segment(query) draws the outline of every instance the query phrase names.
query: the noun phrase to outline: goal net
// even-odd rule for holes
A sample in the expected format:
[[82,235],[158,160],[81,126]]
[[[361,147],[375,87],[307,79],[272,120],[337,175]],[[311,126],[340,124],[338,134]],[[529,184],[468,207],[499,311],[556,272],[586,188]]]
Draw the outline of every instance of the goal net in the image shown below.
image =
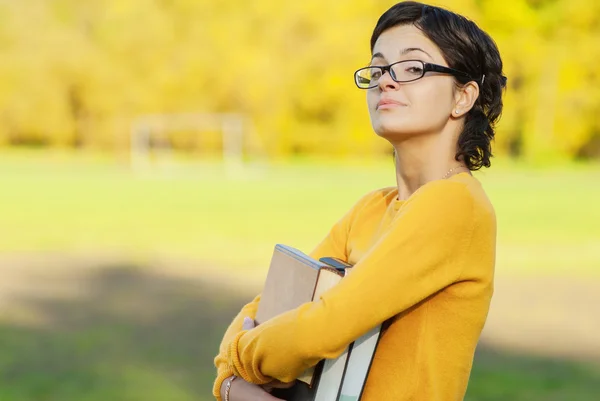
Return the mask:
[[248,150],[246,144],[253,131],[253,127],[250,120],[241,114],[229,113],[191,113],[189,114],[165,114],[141,116],[132,122],[131,129],[130,158],[132,170],[137,173],[146,174],[154,172],[166,164],[174,163],[174,148],[172,144],[171,135],[177,132],[186,131],[192,131],[199,135],[210,132],[220,132],[221,140],[220,148],[221,158],[228,172],[240,172],[244,165],[244,157]]

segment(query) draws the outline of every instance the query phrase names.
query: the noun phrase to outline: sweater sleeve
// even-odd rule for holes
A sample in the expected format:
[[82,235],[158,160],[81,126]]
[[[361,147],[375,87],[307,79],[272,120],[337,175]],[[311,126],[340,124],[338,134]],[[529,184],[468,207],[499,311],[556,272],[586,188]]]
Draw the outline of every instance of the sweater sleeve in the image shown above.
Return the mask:
[[[347,260],[346,247],[347,240],[352,222],[357,212],[377,191],[374,191],[361,198],[341,219],[336,222],[324,238],[309,255],[316,259],[326,256],[339,258],[343,260]],[[220,345],[219,353],[216,357],[214,361],[217,371],[217,377],[213,386],[213,395],[220,401],[220,389],[223,381],[235,373],[228,363],[227,356],[227,347],[237,334],[241,332],[244,317],[250,317],[254,319],[257,311],[260,300],[260,294],[251,302],[244,306],[240,313],[237,315],[227,330]]]
[[424,185],[405,203],[380,239],[354,267],[352,274],[324,294],[318,301],[310,302],[278,316],[251,330],[238,332],[227,348],[227,358],[235,373],[248,381],[259,384],[266,383],[273,378],[286,382],[293,380],[305,370],[325,358],[336,358],[353,341],[373,328],[448,286],[459,281],[476,221],[472,196],[465,184],[441,179]]
[[234,372],[228,364],[227,355],[227,347],[229,344],[242,329],[243,322],[245,317],[249,317],[254,319],[257,311],[261,296],[259,294],[250,302],[244,306],[231,323],[225,333],[219,348],[219,353],[214,360],[215,367],[217,368],[217,377],[213,385],[213,395],[216,397],[217,401],[220,401],[220,391],[223,381],[228,377],[232,376]]

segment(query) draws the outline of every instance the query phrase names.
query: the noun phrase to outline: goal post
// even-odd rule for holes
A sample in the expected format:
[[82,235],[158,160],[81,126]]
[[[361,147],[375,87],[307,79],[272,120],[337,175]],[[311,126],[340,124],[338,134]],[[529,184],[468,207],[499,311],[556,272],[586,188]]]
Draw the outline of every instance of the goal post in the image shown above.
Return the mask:
[[[130,141],[130,161],[132,170],[137,173],[148,173],[153,170],[152,153],[158,153],[165,157],[172,150],[168,143],[168,136],[170,132],[187,130],[200,132],[221,132],[222,138],[222,159],[228,172],[239,171],[244,165],[244,143],[252,133],[253,127],[250,119],[241,114],[235,113],[182,113],[180,114],[168,114],[146,115],[135,119],[131,124]],[[157,147],[152,145],[156,142],[161,144]]]

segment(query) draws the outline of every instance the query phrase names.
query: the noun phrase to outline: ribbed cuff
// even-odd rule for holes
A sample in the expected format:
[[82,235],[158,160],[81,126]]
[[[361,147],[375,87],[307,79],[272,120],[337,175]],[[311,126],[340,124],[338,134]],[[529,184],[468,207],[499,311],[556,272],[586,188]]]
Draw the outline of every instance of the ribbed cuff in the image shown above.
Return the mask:
[[248,382],[259,385],[268,383],[272,380],[266,377],[259,372],[249,372],[245,370],[243,365],[239,357],[238,347],[240,339],[247,331],[242,331],[236,335],[230,344],[228,350],[228,362],[234,373],[236,375]]
[[221,372],[219,372],[213,386],[213,395],[216,399],[216,401],[222,401],[220,393],[221,387],[224,380],[229,377],[234,375],[234,372],[230,370],[224,370]]
[[242,365],[239,355],[238,350],[238,346],[241,336],[245,334],[246,330],[243,330],[236,335],[229,345],[228,350],[228,362],[235,374],[239,376],[246,381],[251,382],[249,379],[247,374]]

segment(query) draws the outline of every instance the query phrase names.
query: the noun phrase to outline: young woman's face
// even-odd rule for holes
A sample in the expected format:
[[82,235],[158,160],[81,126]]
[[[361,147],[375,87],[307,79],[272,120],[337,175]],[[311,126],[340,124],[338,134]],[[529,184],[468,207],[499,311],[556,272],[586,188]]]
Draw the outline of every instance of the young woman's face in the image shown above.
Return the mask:
[[[390,140],[399,140],[404,137],[441,131],[451,117],[454,104],[454,80],[452,76],[429,72],[421,79],[406,83],[396,83],[387,72],[379,79],[379,85],[367,91],[367,100],[372,126],[377,134]],[[379,36],[373,49],[373,57],[370,65],[385,65],[404,60],[417,60],[447,66],[439,48],[418,29],[412,25],[403,25],[388,29]],[[396,102],[383,104],[387,101]]]

